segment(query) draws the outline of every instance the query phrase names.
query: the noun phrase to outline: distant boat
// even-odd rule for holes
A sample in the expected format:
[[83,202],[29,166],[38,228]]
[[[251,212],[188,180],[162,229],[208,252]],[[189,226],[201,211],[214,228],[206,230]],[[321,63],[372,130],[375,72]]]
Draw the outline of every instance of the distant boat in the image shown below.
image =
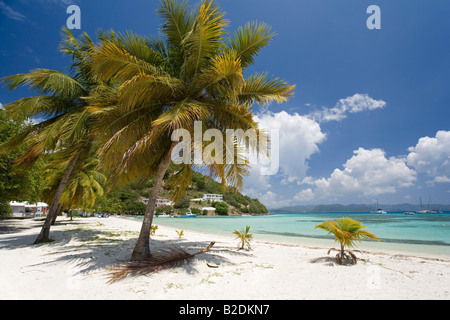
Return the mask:
[[387,214],[387,212],[385,210],[378,208],[378,199],[377,202],[377,207],[378,209],[374,211],[371,211],[372,214]]
[[156,217],[161,218],[166,218],[173,217],[173,216],[166,213],[162,214],[156,215]]
[[404,212],[405,215],[415,215],[415,213],[411,211],[407,211],[409,212]]
[[195,218],[198,216],[195,214],[189,213],[184,215],[178,216],[181,218]]
[[[422,214],[428,214],[433,213],[432,210],[427,209],[423,209],[423,206],[422,199],[420,196],[420,205],[421,209],[420,211],[416,211],[417,213]],[[428,207],[430,206],[430,200],[429,198]]]

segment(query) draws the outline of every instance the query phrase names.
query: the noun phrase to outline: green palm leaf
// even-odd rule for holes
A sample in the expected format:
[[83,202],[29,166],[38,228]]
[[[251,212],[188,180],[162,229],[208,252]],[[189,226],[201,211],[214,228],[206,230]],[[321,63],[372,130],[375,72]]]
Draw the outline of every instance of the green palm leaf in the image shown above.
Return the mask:
[[236,57],[240,59],[241,61],[242,68],[245,68],[254,63],[254,58],[258,55],[262,48],[268,45],[275,35],[275,34],[271,32],[271,27],[263,23],[253,22],[252,23],[248,23],[243,27],[239,27],[237,31],[228,40],[228,47],[236,53]]

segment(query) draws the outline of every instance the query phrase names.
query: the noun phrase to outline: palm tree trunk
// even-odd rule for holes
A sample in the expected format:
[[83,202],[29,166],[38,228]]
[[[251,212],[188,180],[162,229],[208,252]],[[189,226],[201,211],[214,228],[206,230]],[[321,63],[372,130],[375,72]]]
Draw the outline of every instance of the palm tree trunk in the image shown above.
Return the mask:
[[54,216],[51,224],[54,225],[56,221],[58,215],[61,211],[62,206],[60,203],[57,208],[56,214]]
[[172,145],[166,157],[162,163],[160,163],[157,174],[156,174],[152,189],[146,209],[143,222],[140,233],[137,242],[133,251],[131,261],[145,261],[151,259],[150,244],[150,238],[151,228],[156,207],[156,203],[159,192],[161,189],[161,185],[165,174],[171,162],[172,155],[172,151],[175,145],[173,142]]
[[35,244],[48,241],[50,240],[49,235],[51,226],[55,215],[57,214],[57,210],[59,206],[59,202],[66,185],[71,174],[80,155],[81,151],[78,152],[71,160],[65,171],[63,176],[59,184],[55,195],[52,202],[47,216],[43,226],[40,233],[34,243]]

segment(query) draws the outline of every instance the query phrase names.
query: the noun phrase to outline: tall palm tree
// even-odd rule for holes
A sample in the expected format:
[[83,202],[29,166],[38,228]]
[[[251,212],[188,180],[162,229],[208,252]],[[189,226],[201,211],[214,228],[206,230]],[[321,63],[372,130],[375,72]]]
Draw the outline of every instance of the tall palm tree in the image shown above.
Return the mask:
[[[229,36],[226,29],[229,23],[225,18],[225,13],[218,8],[212,0],[203,0],[197,8],[191,11],[186,1],[162,0],[157,12],[163,21],[161,29],[163,39],[147,38],[128,32],[124,35],[111,32],[101,34],[102,43],[90,55],[92,72],[99,81],[115,80],[117,84],[91,101],[89,111],[97,116],[96,131],[102,134],[98,137],[102,142],[100,154],[104,167],[109,168],[116,182],[140,179],[145,180],[152,176],[154,183],[145,214],[140,234],[132,255],[133,261],[150,259],[150,233],[156,201],[163,177],[171,161],[171,153],[177,143],[171,140],[172,133],[177,129],[185,129],[193,134],[195,121],[202,121],[202,131],[213,128],[224,134],[227,129],[259,129],[253,117],[253,102],[263,105],[273,102],[284,103],[293,93],[294,87],[281,80],[262,73],[256,73],[244,78],[244,70],[254,63],[255,58],[262,48],[268,45],[274,35],[265,23],[248,23]],[[238,188],[242,188],[242,178],[247,172],[248,162],[235,163],[208,163],[202,162],[209,169],[212,175],[219,178],[224,186],[228,184]],[[194,166],[192,162],[179,165],[172,181],[175,191],[173,195],[175,202],[183,195],[190,182]],[[242,156],[235,140],[234,150],[225,150],[224,154],[233,151],[236,158]]]
[[326,221],[319,225],[314,227],[317,228],[322,229],[335,236],[335,240],[340,243],[340,250],[335,249],[333,248],[328,251],[329,254],[332,249],[338,251],[336,258],[338,264],[343,264],[347,260],[351,258],[352,264],[356,264],[356,257],[351,250],[345,250],[345,246],[350,248],[355,246],[355,241],[358,240],[360,241],[365,238],[369,239],[373,239],[379,241],[378,237],[366,230],[361,230],[366,227],[360,222],[349,218],[344,217],[334,221]]
[[23,98],[6,105],[7,115],[16,120],[28,119],[37,116],[43,116],[46,120],[22,130],[1,147],[13,149],[20,145],[25,144],[28,151],[16,161],[16,165],[23,167],[31,166],[40,158],[51,152],[63,151],[67,161],[64,172],[60,180],[51,203],[48,214],[41,231],[35,242],[49,241],[49,230],[56,214],[60,199],[72,173],[78,163],[85,161],[94,140],[89,136],[91,115],[86,108],[87,102],[86,98],[92,91],[101,90],[102,86],[91,78],[87,54],[95,46],[87,34],[82,35],[81,41],[76,40],[72,33],[67,29],[63,29],[64,36],[61,48],[62,53],[72,56],[71,75],[54,70],[44,69],[38,69],[27,73],[8,76],[3,79],[10,91],[21,85],[25,85],[38,92],[38,96]]

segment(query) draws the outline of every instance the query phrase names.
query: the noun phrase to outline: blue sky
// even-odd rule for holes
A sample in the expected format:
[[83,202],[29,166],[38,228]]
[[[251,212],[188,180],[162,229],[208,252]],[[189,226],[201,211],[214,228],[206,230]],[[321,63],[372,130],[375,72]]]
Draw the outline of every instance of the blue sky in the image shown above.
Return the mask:
[[[278,76],[297,86],[294,98],[281,105],[272,105],[266,110],[256,109],[260,124],[280,130],[280,172],[273,176],[260,176],[256,168],[246,180],[244,192],[253,197],[258,197],[269,207],[319,203],[390,203],[419,203],[419,196],[426,202],[450,204],[450,2],[445,0],[390,1],[378,0],[218,0],[217,2],[227,14],[232,29],[254,20],[267,22],[277,34],[270,47],[265,48],[248,72],[265,71]],[[88,32],[92,37],[98,29],[121,31],[130,30],[142,35],[158,35],[159,19],[155,12],[159,1],[136,1],[0,0],[0,77],[39,68],[47,68],[65,71],[70,61],[58,52],[61,30],[69,16],[65,9],[71,4],[77,4],[81,10],[81,30],[73,33]],[[366,25],[368,6],[374,4],[381,8],[381,30],[369,30]],[[0,87],[0,103],[5,104],[32,93],[22,88],[11,92]],[[190,1],[194,6],[199,1]]]

